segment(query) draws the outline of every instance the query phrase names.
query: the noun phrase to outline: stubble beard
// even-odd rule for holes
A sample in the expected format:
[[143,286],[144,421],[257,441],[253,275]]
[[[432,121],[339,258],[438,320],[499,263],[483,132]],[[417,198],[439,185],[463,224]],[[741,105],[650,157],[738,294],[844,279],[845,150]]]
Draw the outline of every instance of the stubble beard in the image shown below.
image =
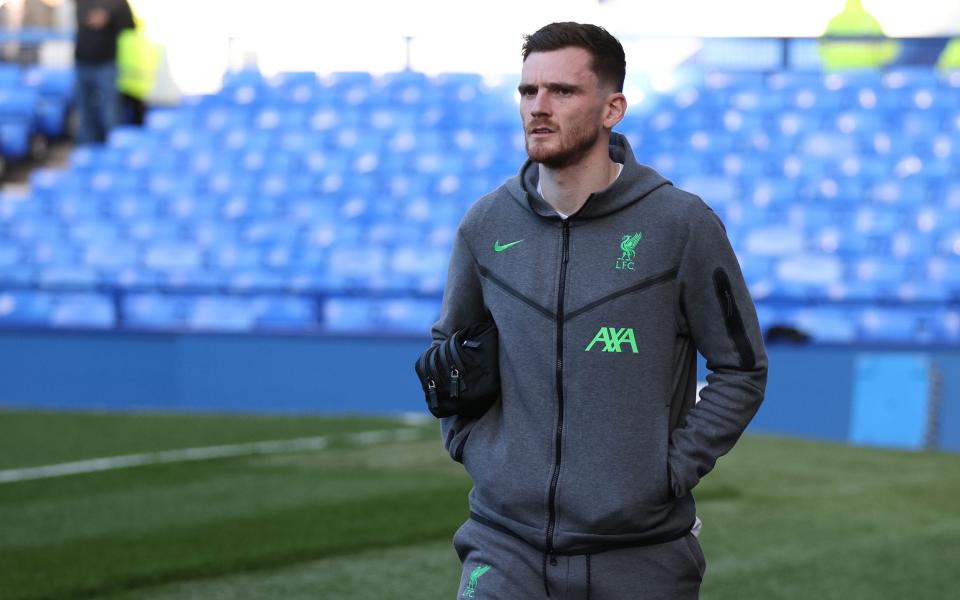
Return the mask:
[[601,129],[597,128],[589,131],[582,129],[571,131],[572,143],[566,144],[561,133],[560,148],[553,150],[545,149],[531,150],[529,137],[525,136],[525,146],[529,159],[551,169],[560,169],[577,163],[593,148],[599,138]]

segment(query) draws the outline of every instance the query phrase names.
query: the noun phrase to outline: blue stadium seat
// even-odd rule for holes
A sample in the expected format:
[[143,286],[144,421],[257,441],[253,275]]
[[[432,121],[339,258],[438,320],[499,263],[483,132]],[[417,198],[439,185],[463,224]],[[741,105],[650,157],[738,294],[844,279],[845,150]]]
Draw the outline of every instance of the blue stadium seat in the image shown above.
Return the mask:
[[34,90],[27,88],[6,88],[0,87],[0,152],[5,156],[17,158],[23,158],[29,154],[31,146],[31,138],[35,131],[35,118],[38,102],[38,93]]
[[935,336],[930,323],[930,316],[921,311],[905,308],[894,309],[882,308],[871,308],[863,312],[860,317],[860,339],[864,341],[880,341],[906,343],[920,341],[924,342],[929,341]]
[[386,331],[407,332],[424,332],[429,330],[439,317],[440,307],[439,302],[435,300],[402,299],[387,301],[382,305],[380,313],[379,327]]
[[843,263],[837,257],[813,254],[800,254],[779,260],[776,264],[774,272],[778,281],[785,285],[814,286],[825,289],[832,285],[841,281],[844,275]]
[[247,331],[255,328],[256,313],[249,299],[236,297],[201,296],[197,298],[187,298],[183,300],[187,327],[194,330]]
[[811,307],[798,310],[792,314],[790,321],[796,328],[811,335],[818,342],[847,344],[856,342],[860,334],[859,327],[855,312],[849,309],[836,308]]
[[63,294],[34,291],[0,291],[0,324],[11,326],[87,328],[111,328],[115,323],[115,316],[111,299],[107,296],[90,293],[69,293]]
[[81,293],[59,294],[55,299],[49,314],[48,321],[51,326],[73,328],[110,329],[116,325],[116,316],[112,299],[108,296],[103,294]]
[[160,271],[190,271],[198,269],[202,266],[202,253],[192,244],[165,241],[153,243],[145,247],[142,257],[143,265],[148,268]]
[[11,63],[4,62],[0,64],[0,90],[19,87],[22,83],[23,71],[20,65]]
[[105,240],[101,241],[97,240],[87,245],[83,252],[83,265],[98,270],[118,271],[126,267],[132,267],[137,265],[139,257],[139,250],[136,244],[127,241]]
[[436,320],[439,314],[439,300],[382,300],[351,298],[331,298],[324,303],[322,312],[324,329],[331,332],[364,330],[377,331],[381,333],[422,332],[427,330]]
[[[288,73],[269,78],[246,70],[226,75],[221,93],[186,99],[179,108],[151,110],[145,128],[117,127],[104,146],[75,149],[66,170],[35,172],[27,200],[0,200],[0,281],[13,284],[152,290],[124,300],[124,327],[250,331],[273,328],[315,330],[320,319],[329,330],[423,331],[434,319],[456,225],[470,203],[514,174],[525,155],[516,112],[514,82],[488,84],[478,74],[368,73]],[[646,95],[618,128],[635,143],[642,162],[652,164],[680,186],[700,195],[723,219],[766,323],[792,322],[814,331],[817,339],[837,342],[957,339],[960,323],[939,305],[960,299],[960,185],[953,182],[960,104],[951,92],[959,86],[929,70],[897,69],[879,73],[675,73],[680,87],[665,93],[646,80],[630,83]],[[866,302],[885,302],[881,316],[862,317]],[[26,85],[43,99],[45,86],[37,75]],[[918,316],[902,307],[939,306]],[[325,299],[318,319],[318,294],[352,294]]]
[[74,69],[58,69],[39,66],[26,68],[23,77],[24,85],[37,91],[38,99],[36,108],[39,127],[40,131],[50,138],[58,138],[66,135],[67,115],[73,101],[74,87]]
[[82,267],[77,264],[69,264],[55,263],[48,266],[40,266],[37,271],[37,281],[42,287],[55,288],[84,289],[92,289],[98,282],[98,273],[93,269]]
[[186,310],[181,299],[162,294],[133,293],[125,296],[122,305],[125,326],[136,329],[147,329],[170,330],[185,329],[187,319]]
[[802,232],[789,227],[772,225],[767,227],[754,229],[748,234],[745,242],[747,251],[753,255],[768,256],[794,256],[804,251],[804,238]]

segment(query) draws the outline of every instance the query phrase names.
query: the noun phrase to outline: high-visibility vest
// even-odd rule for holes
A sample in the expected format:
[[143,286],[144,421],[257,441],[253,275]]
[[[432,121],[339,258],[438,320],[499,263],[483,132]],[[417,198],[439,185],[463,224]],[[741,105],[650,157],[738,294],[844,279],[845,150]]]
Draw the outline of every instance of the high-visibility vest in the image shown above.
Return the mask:
[[136,28],[122,30],[117,39],[117,65],[118,73],[117,86],[120,92],[141,100],[146,100],[154,86],[156,74],[161,58],[161,48],[143,33],[141,25],[135,15]]
[[[819,51],[825,70],[863,69],[880,67],[890,63],[899,52],[899,44],[891,40],[880,41],[866,40],[845,42],[847,41],[820,40]],[[860,0],[848,0],[842,12],[833,17],[829,22],[825,32],[826,36],[885,36],[878,21],[863,8]]]
[[937,68],[942,71],[960,70],[960,38],[955,38],[950,40],[939,56],[937,64]]

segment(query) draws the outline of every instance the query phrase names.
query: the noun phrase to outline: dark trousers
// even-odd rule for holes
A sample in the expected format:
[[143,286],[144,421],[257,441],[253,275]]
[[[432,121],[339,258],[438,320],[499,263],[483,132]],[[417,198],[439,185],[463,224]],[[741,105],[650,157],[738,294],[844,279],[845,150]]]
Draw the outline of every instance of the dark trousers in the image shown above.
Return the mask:
[[121,121],[123,124],[141,126],[143,125],[145,120],[146,106],[145,101],[125,93],[121,93],[121,103],[123,108]]
[[457,598],[483,600],[538,600],[547,598],[548,588],[550,600],[696,600],[705,570],[705,560],[697,538],[690,534],[666,543],[612,550],[591,554],[554,557],[545,561],[543,552],[519,539],[469,519],[454,535],[454,545],[463,566]]
[[112,62],[102,64],[76,64],[76,104],[78,121],[77,144],[103,143],[112,128],[118,123],[119,113],[119,97],[116,86],[117,68]]

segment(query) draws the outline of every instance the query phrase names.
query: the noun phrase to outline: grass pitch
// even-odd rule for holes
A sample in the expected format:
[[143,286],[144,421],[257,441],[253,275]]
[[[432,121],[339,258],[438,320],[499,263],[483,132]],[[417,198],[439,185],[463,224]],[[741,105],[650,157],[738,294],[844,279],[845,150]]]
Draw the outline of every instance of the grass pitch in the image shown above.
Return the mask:
[[[318,435],[330,436],[331,444],[324,450],[148,466],[0,485],[0,599],[253,599],[454,600],[460,569],[449,540],[466,515],[467,477],[442,451],[436,424],[419,425],[409,441],[362,445],[350,441],[349,433],[411,426],[386,419],[180,415],[89,414],[0,411],[0,470],[106,456]],[[892,598],[942,599],[955,597],[954,572],[960,561],[960,455],[896,452],[749,435],[696,490],[705,527],[701,538],[709,564],[701,596],[706,600],[822,598],[843,600]]]

